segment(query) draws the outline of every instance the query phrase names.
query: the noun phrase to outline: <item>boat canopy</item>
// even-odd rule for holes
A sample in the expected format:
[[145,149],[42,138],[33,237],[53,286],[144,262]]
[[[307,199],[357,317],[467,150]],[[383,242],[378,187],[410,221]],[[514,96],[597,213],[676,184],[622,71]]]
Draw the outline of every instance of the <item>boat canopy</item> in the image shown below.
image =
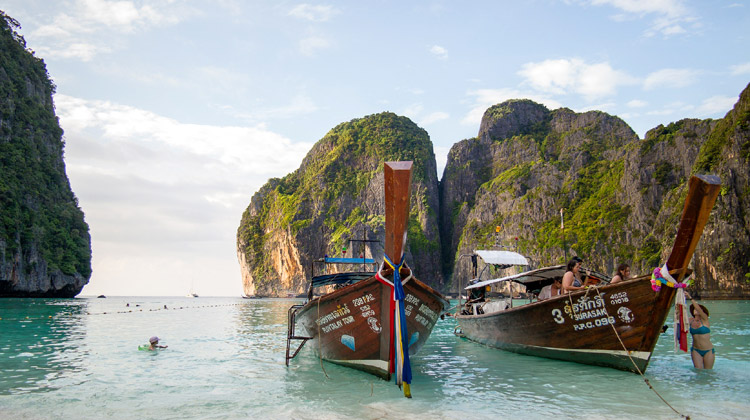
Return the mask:
[[375,260],[371,258],[339,258],[325,257],[322,262],[324,262],[327,264],[374,264]]
[[326,274],[315,276],[312,279],[311,287],[319,287],[337,284],[339,285],[344,284],[352,284],[372,277],[377,273],[373,272],[349,272]]
[[566,270],[566,265],[557,265],[524,272],[504,277],[482,281],[471,285],[464,289],[470,289],[482,287],[502,281],[511,281],[529,286],[536,283],[551,283],[553,278],[562,278]]
[[509,266],[518,265],[528,266],[528,261],[524,256],[515,252],[499,250],[475,250],[474,253],[482,258],[483,261],[488,264]]

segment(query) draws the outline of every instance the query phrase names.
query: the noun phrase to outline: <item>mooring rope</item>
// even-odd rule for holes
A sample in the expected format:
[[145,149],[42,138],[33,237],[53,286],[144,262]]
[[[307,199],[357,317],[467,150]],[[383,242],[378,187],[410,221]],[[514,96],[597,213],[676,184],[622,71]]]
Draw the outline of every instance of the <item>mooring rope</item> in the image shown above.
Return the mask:
[[13,321],[17,320],[24,321],[46,319],[51,319],[61,315],[88,316],[123,314],[145,312],[154,312],[168,310],[198,309],[205,308],[236,306],[241,306],[247,303],[231,303],[233,304],[208,305],[169,307],[165,304],[163,307],[146,309],[140,307],[140,304],[136,304],[135,307],[140,309],[134,309],[115,311],[91,312],[81,312],[77,313],[73,312],[62,312],[56,315],[40,316],[26,316],[19,318],[7,318],[0,317],[0,321]]
[[[649,388],[674,412],[687,420],[690,420],[690,416],[685,415],[681,413],[662,397],[645,376],[631,356],[630,352],[625,345],[614,325],[614,323],[609,323],[618,340],[625,351],[629,359],[637,371]],[[592,285],[586,289],[586,296],[591,289],[595,290],[599,298],[603,300],[598,286]],[[605,304],[603,307],[605,314],[608,318],[610,317]]]
[[[326,378],[330,379],[326,372],[323,364],[322,353],[322,339],[320,323],[318,321],[317,325],[318,329],[318,336],[317,338],[319,350],[319,360],[321,368]],[[317,308],[317,319],[320,320],[320,302],[322,299],[322,297],[318,297]]]

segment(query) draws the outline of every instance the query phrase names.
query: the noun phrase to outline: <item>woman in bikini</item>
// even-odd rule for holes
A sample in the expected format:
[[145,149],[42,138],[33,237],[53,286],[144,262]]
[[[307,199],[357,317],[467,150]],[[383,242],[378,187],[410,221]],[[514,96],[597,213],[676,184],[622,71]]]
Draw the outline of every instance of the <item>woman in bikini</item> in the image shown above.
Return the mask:
[[685,295],[693,301],[690,307],[690,312],[692,316],[689,323],[689,330],[693,338],[693,344],[691,348],[691,355],[694,366],[698,369],[712,369],[715,361],[715,351],[710,339],[709,312],[706,307],[697,303],[687,292]]
[[573,291],[585,289],[583,282],[580,279],[580,271],[582,260],[578,257],[573,257],[568,263],[566,268],[566,272],[562,279],[562,289],[563,293],[569,293]]

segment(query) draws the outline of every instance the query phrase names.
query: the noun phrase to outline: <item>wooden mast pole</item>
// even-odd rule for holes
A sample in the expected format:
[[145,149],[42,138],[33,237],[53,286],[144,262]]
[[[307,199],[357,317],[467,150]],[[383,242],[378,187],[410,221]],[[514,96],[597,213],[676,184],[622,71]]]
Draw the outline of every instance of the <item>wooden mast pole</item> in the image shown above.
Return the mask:
[[385,238],[384,251],[395,266],[400,265],[405,244],[410,207],[410,193],[412,161],[404,161],[400,162],[386,162],[384,166],[385,201]]

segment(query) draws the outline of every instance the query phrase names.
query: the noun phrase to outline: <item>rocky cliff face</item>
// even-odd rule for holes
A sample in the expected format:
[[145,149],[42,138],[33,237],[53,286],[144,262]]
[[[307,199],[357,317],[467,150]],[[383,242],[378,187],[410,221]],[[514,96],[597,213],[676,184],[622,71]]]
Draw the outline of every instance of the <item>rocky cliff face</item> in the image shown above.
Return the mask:
[[[437,221],[439,209],[435,158],[429,136],[408,119],[391,113],[382,113],[340,124],[314,145],[297,170],[281,179],[272,179],[255,194],[243,215],[237,235],[237,246],[244,290],[247,295],[280,296],[304,293],[309,283],[313,260],[327,256],[342,256],[342,247],[348,246],[348,256],[360,254],[361,249],[350,244],[349,239],[384,239],[383,161],[413,160],[411,207],[406,254],[407,263],[419,278],[434,287],[442,288],[443,279],[439,264],[440,240]],[[382,261],[383,243],[373,247],[367,255]]]
[[[671,248],[686,191],[686,182],[692,173],[715,173],[721,177],[724,187],[693,261],[697,277],[696,287],[703,296],[750,297],[748,261],[750,237],[747,209],[750,186],[748,182],[750,151],[748,131],[748,92],[746,88],[734,109],[722,120],[684,120],[650,130],[642,141],[621,119],[599,112],[575,113],[567,109],[549,110],[530,101],[509,101],[486,110],[477,138],[460,141],[451,150],[440,186],[442,250],[444,269],[453,277],[452,290],[457,290],[459,280],[469,278],[469,261],[459,257],[476,249],[494,246],[509,246],[528,256],[535,267],[564,261],[566,256],[581,255],[590,268],[610,274],[620,262],[628,262],[636,273],[645,273],[663,262]],[[565,214],[565,235],[561,229],[560,208]]]
[[79,293],[91,276],[91,254],[89,230],[67,179],[63,157],[62,131],[55,116],[52,98],[54,87],[48,75],[43,61],[25,49],[25,40],[15,32],[18,23],[0,11],[0,297],[72,297]]

